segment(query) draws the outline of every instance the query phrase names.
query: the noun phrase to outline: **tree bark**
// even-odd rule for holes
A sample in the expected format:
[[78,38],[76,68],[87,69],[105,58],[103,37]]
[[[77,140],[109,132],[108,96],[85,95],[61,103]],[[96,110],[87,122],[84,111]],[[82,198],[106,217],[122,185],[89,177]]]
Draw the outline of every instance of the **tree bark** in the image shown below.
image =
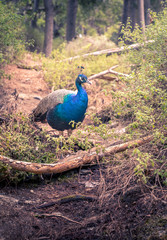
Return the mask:
[[68,0],[67,11],[67,18],[66,35],[66,39],[67,41],[71,41],[75,36],[76,35],[75,31],[76,25],[76,19],[78,4],[78,0]]
[[46,57],[48,57],[51,53],[52,49],[53,37],[53,21],[54,13],[54,9],[53,5],[52,0],[44,0],[45,14],[45,30],[44,47],[44,52]]
[[144,0],[138,0],[139,14],[139,24],[142,29],[143,33],[145,32],[145,23],[144,8]]
[[129,5],[129,11],[128,18],[129,16],[131,21],[132,31],[133,31],[135,27],[135,25],[137,22],[137,0],[130,0]]
[[39,0],[35,0],[33,1],[34,3],[34,8],[33,9],[34,17],[31,22],[31,26],[34,28],[38,27],[37,26],[37,13],[39,5]]
[[[135,27],[135,24],[138,23],[142,29],[144,35],[145,29],[145,17],[146,15],[146,20],[148,24],[149,22],[149,14],[148,10],[150,7],[150,0],[124,0],[124,4],[122,18],[122,24],[119,31],[119,37],[123,38],[123,33],[121,33],[122,29],[122,27],[127,25],[128,16],[130,19],[132,28],[131,30],[133,31]],[[144,10],[144,5],[146,9],[146,13]],[[145,2],[145,6],[144,4]]]
[[123,36],[122,30],[123,26],[126,26],[128,15],[128,6],[129,0],[124,0],[123,10],[122,17],[122,23],[120,27],[118,37],[118,42],[120,37],[121,39]]
[[145,5],[144,3],[145,9],[145,24],[148,25],[151,23],[151,17],[149,11],[149,10],[151,7],[150,0],[145,0]]

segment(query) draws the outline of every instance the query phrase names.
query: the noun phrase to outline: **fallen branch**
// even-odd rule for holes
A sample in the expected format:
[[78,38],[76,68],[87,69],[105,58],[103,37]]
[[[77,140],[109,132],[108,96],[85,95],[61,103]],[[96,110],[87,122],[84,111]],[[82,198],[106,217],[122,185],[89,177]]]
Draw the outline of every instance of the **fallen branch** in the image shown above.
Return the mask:
[[63,215],[59,212],[54,212],[50,214],[45,213],[44,215],[44,213],[42,214],[35,215],[35,217],[41,217],[39,218],[44,217],[60,217],[68,221],[82,225],[82,223],[76,221]]
[[116,77],[105,76],[101,76],[97,78],[109,81],[118,81],[120,80]]
[[114,71],[110,68],[109,71],[109,73],[113,74],[117,76],[121,76],[128,77],[130,76],[127,74],[121,73]]
[[112,70],[112,69],[117,67],[118,66],[114,66],[109,69],[94,75],[89,77],[88,79],[90,80],[94,79],[99,78],[109,73],[113,74],[117,76],[121,76],[128,77],[130,76],[127,74],[120,73]]
[[141,43],[132,44],[128,46],[123,47],[115,49],[115,51],[111,51],[107,53],[107,56],[109,56],[113,53],[118,53],[129,50],[134,49],[139,49],[137,48],[142,47],[146,44],[155,42],[153,41],[155,40],[147,40],[149,41],[145,41],[145,42],[141,44]]
[[[113,74],[117,76],[123,76],[127,77],[130,75],[126,74],[120,73],[112,70],[117,67],[119,66],[117,65],[116,65],[112,67],[107,70],[101,72],[97,74],[93,74],[95,75],[89,77],[88,79],[90,80],[98,78],[104,78],[105,79],[104,75],[109,74],[109,73]],[[114,80],[117,78],[110,78],[109,76],[109,80]]]
[[111,70],[119,66],[117,65],[114,66],[107,70],[101,72],[97,74],[93,74],[95,75],[89,77],[88,79],[91,80],[105,75],[109,73],[110,73]]
[[146,44],[154,42],[154,40],[148,40],[141,44],[139,43],[133,44],[129,46],[123,47],[118,48],[108,49],[103,50],[94,52],[81,55],[79,55],[72,57],[59,61],[56,62],[69,61],[73,60],[83,57],[96,56],[104,54],[108,54],[106,55],[108,56],[114,53],[118,53],[132,49],[136,49],[140,47],[144,46],[144,44]]
[[131,141],[117,145],[102,146],[101,149],[105,149],[105,151],[104,152],[96,153],[98,152],[96,147],[91,149],[90,151],[86,151],[80,152],[80,151],[74,155],[69,156],[64,158],[63,161],[60,161],[56,163],[50,164],[40,163],[36,163],[21,161],[14,160],[4,156],[0,155],[0,161],[10,166],[15,169],[20,171],[24,171],[38,174],[49,173],[61,173],[84,165],[92,162],[101,160],[104,156],[108,156],[119,152],[124,151],[129,148],[132,148],[137,147],[151,141],[153,138],[153,136],[148,136],[137,140]]
[[93,201],[98,199],[94,196],[78,195],[69,195],[71,196],[67,196],[57,199],[54,201],[47,203],[41,205],[37,207],[38,209],[50,207],[55,205],[56,204],[61,204],[68,203],[74,201]]

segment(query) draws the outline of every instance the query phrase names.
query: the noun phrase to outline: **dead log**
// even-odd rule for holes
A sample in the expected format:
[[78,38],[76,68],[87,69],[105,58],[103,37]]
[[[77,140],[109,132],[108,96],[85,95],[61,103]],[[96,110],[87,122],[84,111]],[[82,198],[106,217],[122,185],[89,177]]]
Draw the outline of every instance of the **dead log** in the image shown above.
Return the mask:
[[103,50],[94,52],[81,55],[79,55],[65,59],[60,61],[56,61],[56,62],[69,61],[70,61],[83,57],[96,56],[106,54],[106,56],[108,56],[114,53],[119,53],[129,50],[134,49],[138,49],[139,47],[143,47],[145,43],[146,44],[154,42],[154,40],[148,40],[141,44],[142,43],[131,44],[133,45],[118,48],[108,49]]
[[98,161],[102,159],[103,157],[120,152],[124,151],[127,149],[137,147],[151,141],[153,138],[153,136],[148,136],[140,139],[131,141],[117,145],[107,145],[101,146],[101,152],[95,147],[88,151],[82,151],[68,157],[65,157],[63,160],[56,163],[49,164],[41,163],[35,163],[22,161],[18,161],[4,156],[0,155],[0,161],[5,164],[6,164],[15,169],[21,171],[29,172],[37,174],[50,173],[61,173],[90,163],[94,161]]
[[97,74],[95,74],[89,77],[88,79],[90,80],[103,77],[105,75],[110,73],[115,75],[118,76],[122,76],[127,77],[130,75],[121,73],[114,71],[112,70],[118,66],[119,65],[116,65],[112,67],[107,70],[101,72]]

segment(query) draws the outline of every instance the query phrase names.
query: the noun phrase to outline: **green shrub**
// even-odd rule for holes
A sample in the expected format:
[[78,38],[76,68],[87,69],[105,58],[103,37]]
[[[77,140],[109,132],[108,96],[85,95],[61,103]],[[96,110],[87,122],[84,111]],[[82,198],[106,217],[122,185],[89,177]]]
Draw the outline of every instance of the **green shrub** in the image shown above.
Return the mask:
[[5,61],[9,61],[13,59],[23,48],[24,31],[22,25],[23,17],[18,14],[17,13],[17,9],[14,9],[13,5],[9,5],[3,4],[0,1],[0,65],[2,65]]
[[44,35],[44,32],[43,32],[36,28],[30,27],[32,26],[27,25],[26,28],[26,41],[31,43],[33,43],[29,45],[28,49],[31,51],[43,52]]
[[124,30],[124,36],[125,40],[130,40],[133,42],[143,43],[145,38],[148,40],[154,40],[150,43],[145,43],[141,48],[128,52],[126,56],[126,60],[129,65],[133,66],[132,71],[129,78],[124,80],[125,87],[122,92],[122,90],[115,93],[114,94],[115,101],[113,103],[113,107],[116,116],[118,115],[123,117],[130,116],[132,123],[130,126],[131,130],[138,128],[145,129],[153,131],[157,128],[161,128],[165,130],[167,111],[167,106],[166,102],[167,98],[166,84],[167,80],[165,73],[167,66],[166,56],[167,48],[166,42],[167,30],[166,26],[167,24],[167,9],[164,9],[158,16],[154,14],[154,24],[148,26],[145,33],[144,37],[141,30],[138,26],[132,34],[130,27],[125,29]]
[[[128,131],[127,137],[131,136],[133,139],[135,135],[138,137],[144,134],[153,134],[154,138],[152,145],[159,149],[165,149],[167,138],[165,138],[167,122],[167,78],[166,74],[167,64],[167,60],[166,56],[167,50],[166,38],[167,34],[167,10],[166,8],[159,14],[152,13],[154,21],[154,23],[146,27],[145,35],[143,35],[142,31],[137,25],[133,32],[131,32],[131,28],[129,24],[126,29],[123,30],[125,42],[141,43],[142,47],[127,52],[126,57],[127,65],[131,66],[131,73],[129,78],[122,79],[125,87],[119,91],[113,92],[113,102],[112,107],[115,117],[120,118],[123,120],[128,120],[128,127],[126,128]],[[135,173],[140,179],[146,183],[149,178],[146,174],[151,168],[151,172],[157,175],[162,179],[162,183],[166,185],[166,160],[161,152],[160,152],[157,160],[150,148],[146,149],[147,153],[143,151],[135,150],[135,158],[137,162],[136,166],[134,169]],[[147,43],[145,40],[152,40],[152,42]],[[122,43],[126,48],[127,47],[122,41]]]
[[[8,116],[8,122],[0,125],[0,154],[11,158],[17,160],[30,162],[47,163],[51,163],[55,162],[63,156],[65,157],[69,152],[74,152],[78,149],[87,149],[91,148],[91,144],[87,138],[82,140],[82,141],[73,135],[67,139],[61,136],[59,138],[55,136],[48,134],[47,131],[41,131],[34,128],[29,118],[21,114]],[[0,164],[0,181],[8,179],[13,182],[17,182],[23,180],[27,175],[27,173],[17,171],[1,163]],[[79,138],[81,136],[78,132]]]

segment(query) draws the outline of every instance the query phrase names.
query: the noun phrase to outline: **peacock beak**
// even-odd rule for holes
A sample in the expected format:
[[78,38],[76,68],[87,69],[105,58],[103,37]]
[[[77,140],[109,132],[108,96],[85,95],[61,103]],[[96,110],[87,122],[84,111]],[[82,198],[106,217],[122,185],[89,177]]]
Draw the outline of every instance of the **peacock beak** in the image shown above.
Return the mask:
[[87,79],[86,82],[86,83],[91,84],[93,83]]

